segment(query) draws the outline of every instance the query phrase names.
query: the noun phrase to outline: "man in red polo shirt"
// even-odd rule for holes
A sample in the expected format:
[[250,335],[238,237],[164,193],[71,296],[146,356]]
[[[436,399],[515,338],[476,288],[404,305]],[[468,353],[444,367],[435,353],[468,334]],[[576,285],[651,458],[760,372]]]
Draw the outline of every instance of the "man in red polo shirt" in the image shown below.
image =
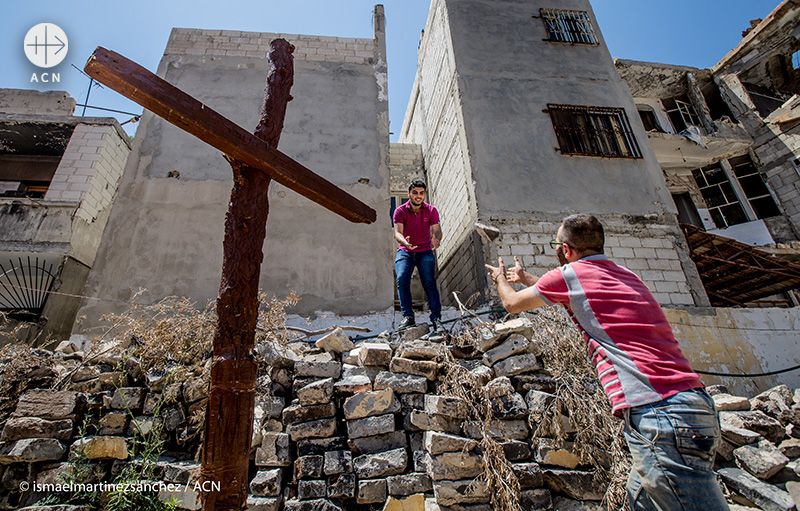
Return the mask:
[[431,324],[435,333],[439,335],[445,334],[445,330],[441,323],[441,302],[436,280],[436,260],[433,251],[439,247],[442,235],[437,209],[424,201],[426,193],[426,184],[421,179],[415,179],[410,183],[408,192],[409,200],[395,209],[393,216],[395,238],[399,245],[395,260],[397,287],[403,318],[398,329],[404,329],[415,325],[410,286],[411,278],[414,268],[418,269],[419,276],[428,301]]
[[[633,510],[684,510],[712,511],[729,509],[712,470],[716,449],[720,440],[720,429],[713,400],[704,390],[702,382],[682,353],[665,314],[641,279],[631,271],[612,262],[603,255],[604,235],[602,224],[592,215],[573,215],[564,219],[555,240],[551,243],[562,266],[539,278],[523,270],[516,257],[514,267],[507,271],[501,257],[497,268],[486,264],[506,311],[513,313],[553,304],[563,305],[585,338],[588,352],[611,404],[613,413],[625,419],[625,436],[634,461],[628,482],[629,503]],[[516,292],[510,283],[523,283],[526,288]]]

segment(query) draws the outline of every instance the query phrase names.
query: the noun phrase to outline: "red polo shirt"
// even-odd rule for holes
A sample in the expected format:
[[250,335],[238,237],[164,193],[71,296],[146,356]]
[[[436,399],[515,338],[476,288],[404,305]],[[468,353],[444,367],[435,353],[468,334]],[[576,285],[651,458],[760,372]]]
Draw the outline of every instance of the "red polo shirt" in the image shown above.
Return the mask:
[[424,201],[419,212],[415,215],[411,209],[411,201],[408,201],[395,209],[393,216],[393,222],[403,224],[403,236],[407,238],[410,236],[410,244],[418,247],[411,250],[400,244],[399,249],[408,252],[422,252],[432,249],[431,236],[431,226],[440,223],[439,216],[437,209]]

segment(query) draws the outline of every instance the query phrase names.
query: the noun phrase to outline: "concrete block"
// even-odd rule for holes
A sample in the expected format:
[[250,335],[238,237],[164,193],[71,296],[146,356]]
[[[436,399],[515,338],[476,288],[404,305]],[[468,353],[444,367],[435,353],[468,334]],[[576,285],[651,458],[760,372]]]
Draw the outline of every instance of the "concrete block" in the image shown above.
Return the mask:
[[395,419],[393,414],[387,414],[385,415],[368,417],[361,419],[351,420],[347,421],[347,425],[348,437],[352,439],[394,432],[395,430]]
[[383,452],[358,456],[353,461],[354,471],[359,479],[366,479],[383,478],[404,473],[408,465],[408,456],[406,450],[402,448]]
[[400,409],[400,403],[391,387],[383,390],[361,392],[345,400],[343,407],[344,415],[345,419],[350,420],[398,412]]

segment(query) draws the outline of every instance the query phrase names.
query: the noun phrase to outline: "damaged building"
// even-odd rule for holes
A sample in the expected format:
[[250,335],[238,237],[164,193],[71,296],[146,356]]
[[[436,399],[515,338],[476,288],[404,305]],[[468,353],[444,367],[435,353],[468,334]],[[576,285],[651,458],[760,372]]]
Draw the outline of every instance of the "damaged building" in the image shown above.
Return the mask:
[[[540,274],[558,264],[549,244],[564,216],[578,212],[595,214],[606,225],[606,255],[640,275],[667,312],[685,352],[698,369],[714,368],[726,373],[754,373],[787,366],[783,353],[798,353],[797,329],[800,324],[795,290],[800,284],[800,267],[792,262],[798,252],[797,202],[800,179],[796,165],[800,154],[792,114],[800,19],[797,2],[785,1],[746,35],[740,44],[711,70],[612,59],[588,0],[501,2],[482,0],[433,0],[419,48],[419,64],[400,137],[406,151],[417,146],[430,189],[430,200],[439,210],[445,235],[438,260],[443,297],[456,292],[466,297],[490,291],[483,263],[517,256],[527,270]],[[722,381],[743,390],[753,382],[722,377]]]
[[[787,263],[800,257],[800,201],[800,142],[798,93],[800,89],[800,4],[786,0],[763,20],[754,20],[740,43],[709,70],[617,59],[615,65],[628,86],[677,208],[679,222],[685,225],[692,257],[698,266],[712,303],[716,305],[797,305],[798,268]],[[747,272],[746,266],[759,265],[761,271]]]
[[88,275],[93,266],[112,204],[131,148],[131,141],[115,118],[75,117],[75,101],[65,93],[7,89],[0,91],[0,256],[0,309],[12,321],[4,327],[11,330],[21,324],[27,326],[20,335],[31,339],[37,336],[66,338],[70,335]]
[[[280,150],[379,211],[375,225],[349,224],[274,182],[269,188],[271,207],[260,287],[281,297],[293,290],[303,299],[293,313],[361,314],[390,309],[393,304],[393,238],[389,213],[404,200],[410,178],[426,178],[430,202],[439,209],[444,238],[437,255],[440,286],[445,303],[487,304],[493,297],[483,264],[517,255],[526,269],[540,275],[558,264],[550,244],[563,217],[580,211],[597,215],[607,228],[607,256],[639,274],[663,306],[693,366],[729,373],[758,373],[787,367],[786,353],[797,353],[800,312],[795,291],[800,285],[800,138],[798,2],[787,0],[752,28],[737,47],[710,69],[612,59],[588,0],[433,0],[418,51],[418,66],[398,144],[389,144],[384,15],[381,5],[375,8],[373,40],[184,28],[174,29],[156,73],[246,129],[256,126],[270,40],[281,35],[295,46],[295,79]],[[108,222],[89,257],[81,257],[85,287],[73,335],[88,335],[104,313],[121,311],[133,299],[149,304],[169,295],[187,296],[201,306],[218,295],[224,215],[231,188],[231,170],[218,152],[149,112],[144,113],[110,213],[106,202],[96,222]],[[747,395],[764,382],[709,378]],[[58,239],[81,230],[64,223]],[[9,251],[21,251],[18,239],[3,242]],[[34,212],[41,202],[28,198],[26,204]],[[60,240],[63,255],[75,252]]]

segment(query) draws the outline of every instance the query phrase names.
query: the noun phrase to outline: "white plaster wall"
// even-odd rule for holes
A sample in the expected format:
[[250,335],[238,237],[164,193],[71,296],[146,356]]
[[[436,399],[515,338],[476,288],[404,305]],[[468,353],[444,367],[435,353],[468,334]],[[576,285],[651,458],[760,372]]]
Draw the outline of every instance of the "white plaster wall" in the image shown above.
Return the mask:
[[[588,0],[563,0],[557,1],[529,0],[522,2],[479,0],[447,0],[447,5],[464,114],[469,152],[480,216],[524,212],[558,213],[573,210],[602,214],[659,214],[676,212],[654,153],[649,143],[628,88],[616,70]],[[545,112],[548,104],[624,107],[643,157],[639,159],[565,156],[556,151],[558,144],[549,114]],[[590,45],[550,43],[543,20],[538,18],[539,8],[554,8],[587,11],[600,44]]]

